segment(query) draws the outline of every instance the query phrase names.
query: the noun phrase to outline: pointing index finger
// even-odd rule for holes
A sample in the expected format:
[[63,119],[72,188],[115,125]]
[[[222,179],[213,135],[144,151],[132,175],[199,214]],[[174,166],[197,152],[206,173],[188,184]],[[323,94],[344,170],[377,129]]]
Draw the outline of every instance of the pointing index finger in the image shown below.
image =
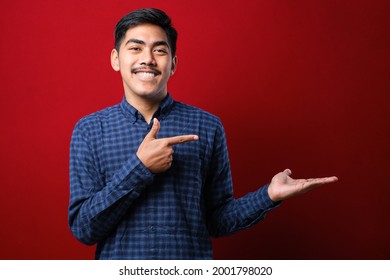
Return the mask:
[[180,144],[193,141],[196,141],[200,138],[196,135],[180,135],[182,136],[178,136],[167,138],[166,139],[169,145],[173,145]]

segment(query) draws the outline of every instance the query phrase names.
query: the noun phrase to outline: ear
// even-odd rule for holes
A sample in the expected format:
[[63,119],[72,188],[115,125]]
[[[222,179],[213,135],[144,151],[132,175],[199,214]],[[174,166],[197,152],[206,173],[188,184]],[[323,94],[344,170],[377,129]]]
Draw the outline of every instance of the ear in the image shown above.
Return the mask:
[[175,56],[172,60],[171,73],[170,75],[172,76],[176,70],[177,68],[177,56]]
[[112,68],[116,71],[119,71],[120,70],[119,61],[119,54],[116,49],[113,49],[111,52],[111,64]]

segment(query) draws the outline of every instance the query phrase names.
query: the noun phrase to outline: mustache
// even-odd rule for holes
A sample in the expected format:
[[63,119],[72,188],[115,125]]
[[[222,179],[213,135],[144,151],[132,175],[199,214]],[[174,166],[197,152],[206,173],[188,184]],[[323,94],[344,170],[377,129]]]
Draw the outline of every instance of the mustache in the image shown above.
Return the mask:
[[132,74],[133,73],[145,71],[147,72],[150,71],[154,72],[156,74],[162,74],[160,73],[162,72],[157,69],[153,67],[147,66],[144,66],[140,67],[135,67],[131,69]]

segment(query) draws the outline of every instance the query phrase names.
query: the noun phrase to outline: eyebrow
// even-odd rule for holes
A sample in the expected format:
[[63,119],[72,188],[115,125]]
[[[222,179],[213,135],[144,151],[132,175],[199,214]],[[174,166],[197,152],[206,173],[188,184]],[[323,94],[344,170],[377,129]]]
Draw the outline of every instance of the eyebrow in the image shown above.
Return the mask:
[[[138,39],[129,39],[125,44],[125,46],[131,43],[142,44],[140,45],[145,45],[147,44],[143,41]],[[169,48],[169,46],[168,42],[161,40],[162,41],[157,41],[153,43],[153,47],[158,46],[165,46]]]

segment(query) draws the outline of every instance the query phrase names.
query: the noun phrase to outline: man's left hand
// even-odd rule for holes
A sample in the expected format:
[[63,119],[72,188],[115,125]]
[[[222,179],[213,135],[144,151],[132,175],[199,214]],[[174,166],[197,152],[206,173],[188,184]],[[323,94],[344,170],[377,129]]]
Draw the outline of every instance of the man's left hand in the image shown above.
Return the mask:
[[290,177],[292,173],[290,169],[287,169],[275,175],[272,180],[268,189],[268,193],[272,201],[276,202],[279,201],[302,194],[308,191],[316,188],[322,185],[338,181],[338,178],[334,176],[332,177],[317,178],[307,179],[294,179]]

